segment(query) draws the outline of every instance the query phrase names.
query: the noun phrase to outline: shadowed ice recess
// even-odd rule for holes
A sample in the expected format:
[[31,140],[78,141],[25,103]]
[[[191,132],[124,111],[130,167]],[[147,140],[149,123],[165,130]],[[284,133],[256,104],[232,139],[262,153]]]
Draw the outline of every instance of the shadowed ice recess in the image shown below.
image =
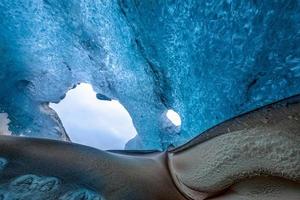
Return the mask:
[[[9,0],[1,0],[0,5],[0,83],[0,106],[1,118],[6,119],[1,132],[34,137],[68,140],[65,129],[70,133],[66,121],[64,127],[56,112],[49,107],[49,103],[59,103],[68,91],[78,83],[90,83],[100,100],[111,99],[121,104],[130,116],[138,134],[126,144],[126,149],[163,149],[185,143],[205,130],[227,119],[266,104],[300,93],[300,10],[299,1],[291,0],[265,1],[209,1],[150,1],[114,0],[101,1],[87,0],[29,0],[25,1]],[[178,113],[182,121],[180,126],[171,123],[166,116],[169,109]],[[135,135],[131,130],[129,135],[118,133],[118,137],[128,139]],[[99,133],[100,140],[104,133]]]

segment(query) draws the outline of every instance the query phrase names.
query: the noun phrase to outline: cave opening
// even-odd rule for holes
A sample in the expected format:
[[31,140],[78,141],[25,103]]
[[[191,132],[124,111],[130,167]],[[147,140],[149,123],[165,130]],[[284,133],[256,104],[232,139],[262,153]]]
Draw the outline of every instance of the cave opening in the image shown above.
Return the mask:
[[65,98],[58,103],[50,103],[50,107],[56,111],[62,122],[71,141],[100,149],[124,149],[126,143],[136,135],[137,133],[130,116],[127,111],[119,101],[106,99],[104,100],[100,100],[90,84],[82,83],[75,88],[68,91]]
[[176,126],[181,126],[181,118],[179,114],[173,110],[171,109],[169,109],[166,113],[167,118]]
[[4,113],[0,113],[0,135],[12,135],[11,131],[9,129],[9,125],[10,121],[9,117],[7,113],[3,112]]

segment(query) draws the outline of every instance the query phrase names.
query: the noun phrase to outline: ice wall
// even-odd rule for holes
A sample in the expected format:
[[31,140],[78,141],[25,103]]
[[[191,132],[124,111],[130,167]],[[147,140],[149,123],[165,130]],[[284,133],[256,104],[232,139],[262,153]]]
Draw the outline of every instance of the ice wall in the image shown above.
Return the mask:
[[[127,144],[127,148],[148,149],[161,149],[181,144],[197,135],[202,131],[224,120],[246,111],[300,92],[300,2],[295,0],[259,1],[203,0],[174,1],[94,0],[1,0],[0,5],[0,82],[0,111],[7,114],[10,120],[9,129],[14,134],[67,140],[67,136],[61,123],[55,112],[48,107],[48,102],[58,102],[69,89],[79,82],[87,82],[92,84],[96,92],[101,96],[119,100],[129,112],[139,135]],[[180,114],[182,120],[181,131],[174,131],[177,127],[165,129],[166,120],[165,113],[168,109],[173,109]]]

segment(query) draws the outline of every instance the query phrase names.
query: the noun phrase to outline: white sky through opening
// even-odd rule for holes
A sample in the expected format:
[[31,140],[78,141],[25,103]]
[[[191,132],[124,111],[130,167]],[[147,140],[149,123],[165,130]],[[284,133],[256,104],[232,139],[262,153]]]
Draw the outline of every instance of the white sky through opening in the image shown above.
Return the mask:
[[8,114],[6,113],[0,113],[0,135],[11,135],[11,132],[9,130],[9,125],[10,121],[8,117]]
[[124,149],[126,143],[136,135],[137,133],[133,125],[131,117],[125,108],[116,100],[108,101],[100,100],[96,98],[96,93],[90,84],[82,83],[75,88],[69,91],[64,99],[57,104],[53,103],[50,103],[50,107],[54,109],[58,114],[68,134],[72,141],[78,143],[94,147],[100,149]]
[[168,110],[166,114],[168,119],[176,126],[180,126],[181,124],[181,119],[178,113],[173,110],[169,109],[171,110]]

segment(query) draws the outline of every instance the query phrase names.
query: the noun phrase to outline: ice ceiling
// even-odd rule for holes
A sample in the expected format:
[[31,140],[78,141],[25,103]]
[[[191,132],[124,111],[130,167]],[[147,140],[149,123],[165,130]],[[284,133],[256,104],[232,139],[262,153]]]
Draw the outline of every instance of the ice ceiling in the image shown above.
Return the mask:
[[[67,140],[67,135],[56,113],[48,107],[49,102],[59,102],[76,83],[90,83],[98,94],[99,99],[112,99],[119,100],[129,113],[139,134],[125,146],[129,149],[165,149],[170,145],[177,146],[189,140],[208,128],[231,117],[265,104],[296,94],[300,93],[300,2],[295,0],[260,1],[202,0],[175,1],[93,0],[0,0],[0,64],[1,68],[0,79],[0,113],[7,113],[9,120],[9,129],[13,134]],[[167,119],[166,112],[170,109],[178,112],[182,121],[180,130]]]

